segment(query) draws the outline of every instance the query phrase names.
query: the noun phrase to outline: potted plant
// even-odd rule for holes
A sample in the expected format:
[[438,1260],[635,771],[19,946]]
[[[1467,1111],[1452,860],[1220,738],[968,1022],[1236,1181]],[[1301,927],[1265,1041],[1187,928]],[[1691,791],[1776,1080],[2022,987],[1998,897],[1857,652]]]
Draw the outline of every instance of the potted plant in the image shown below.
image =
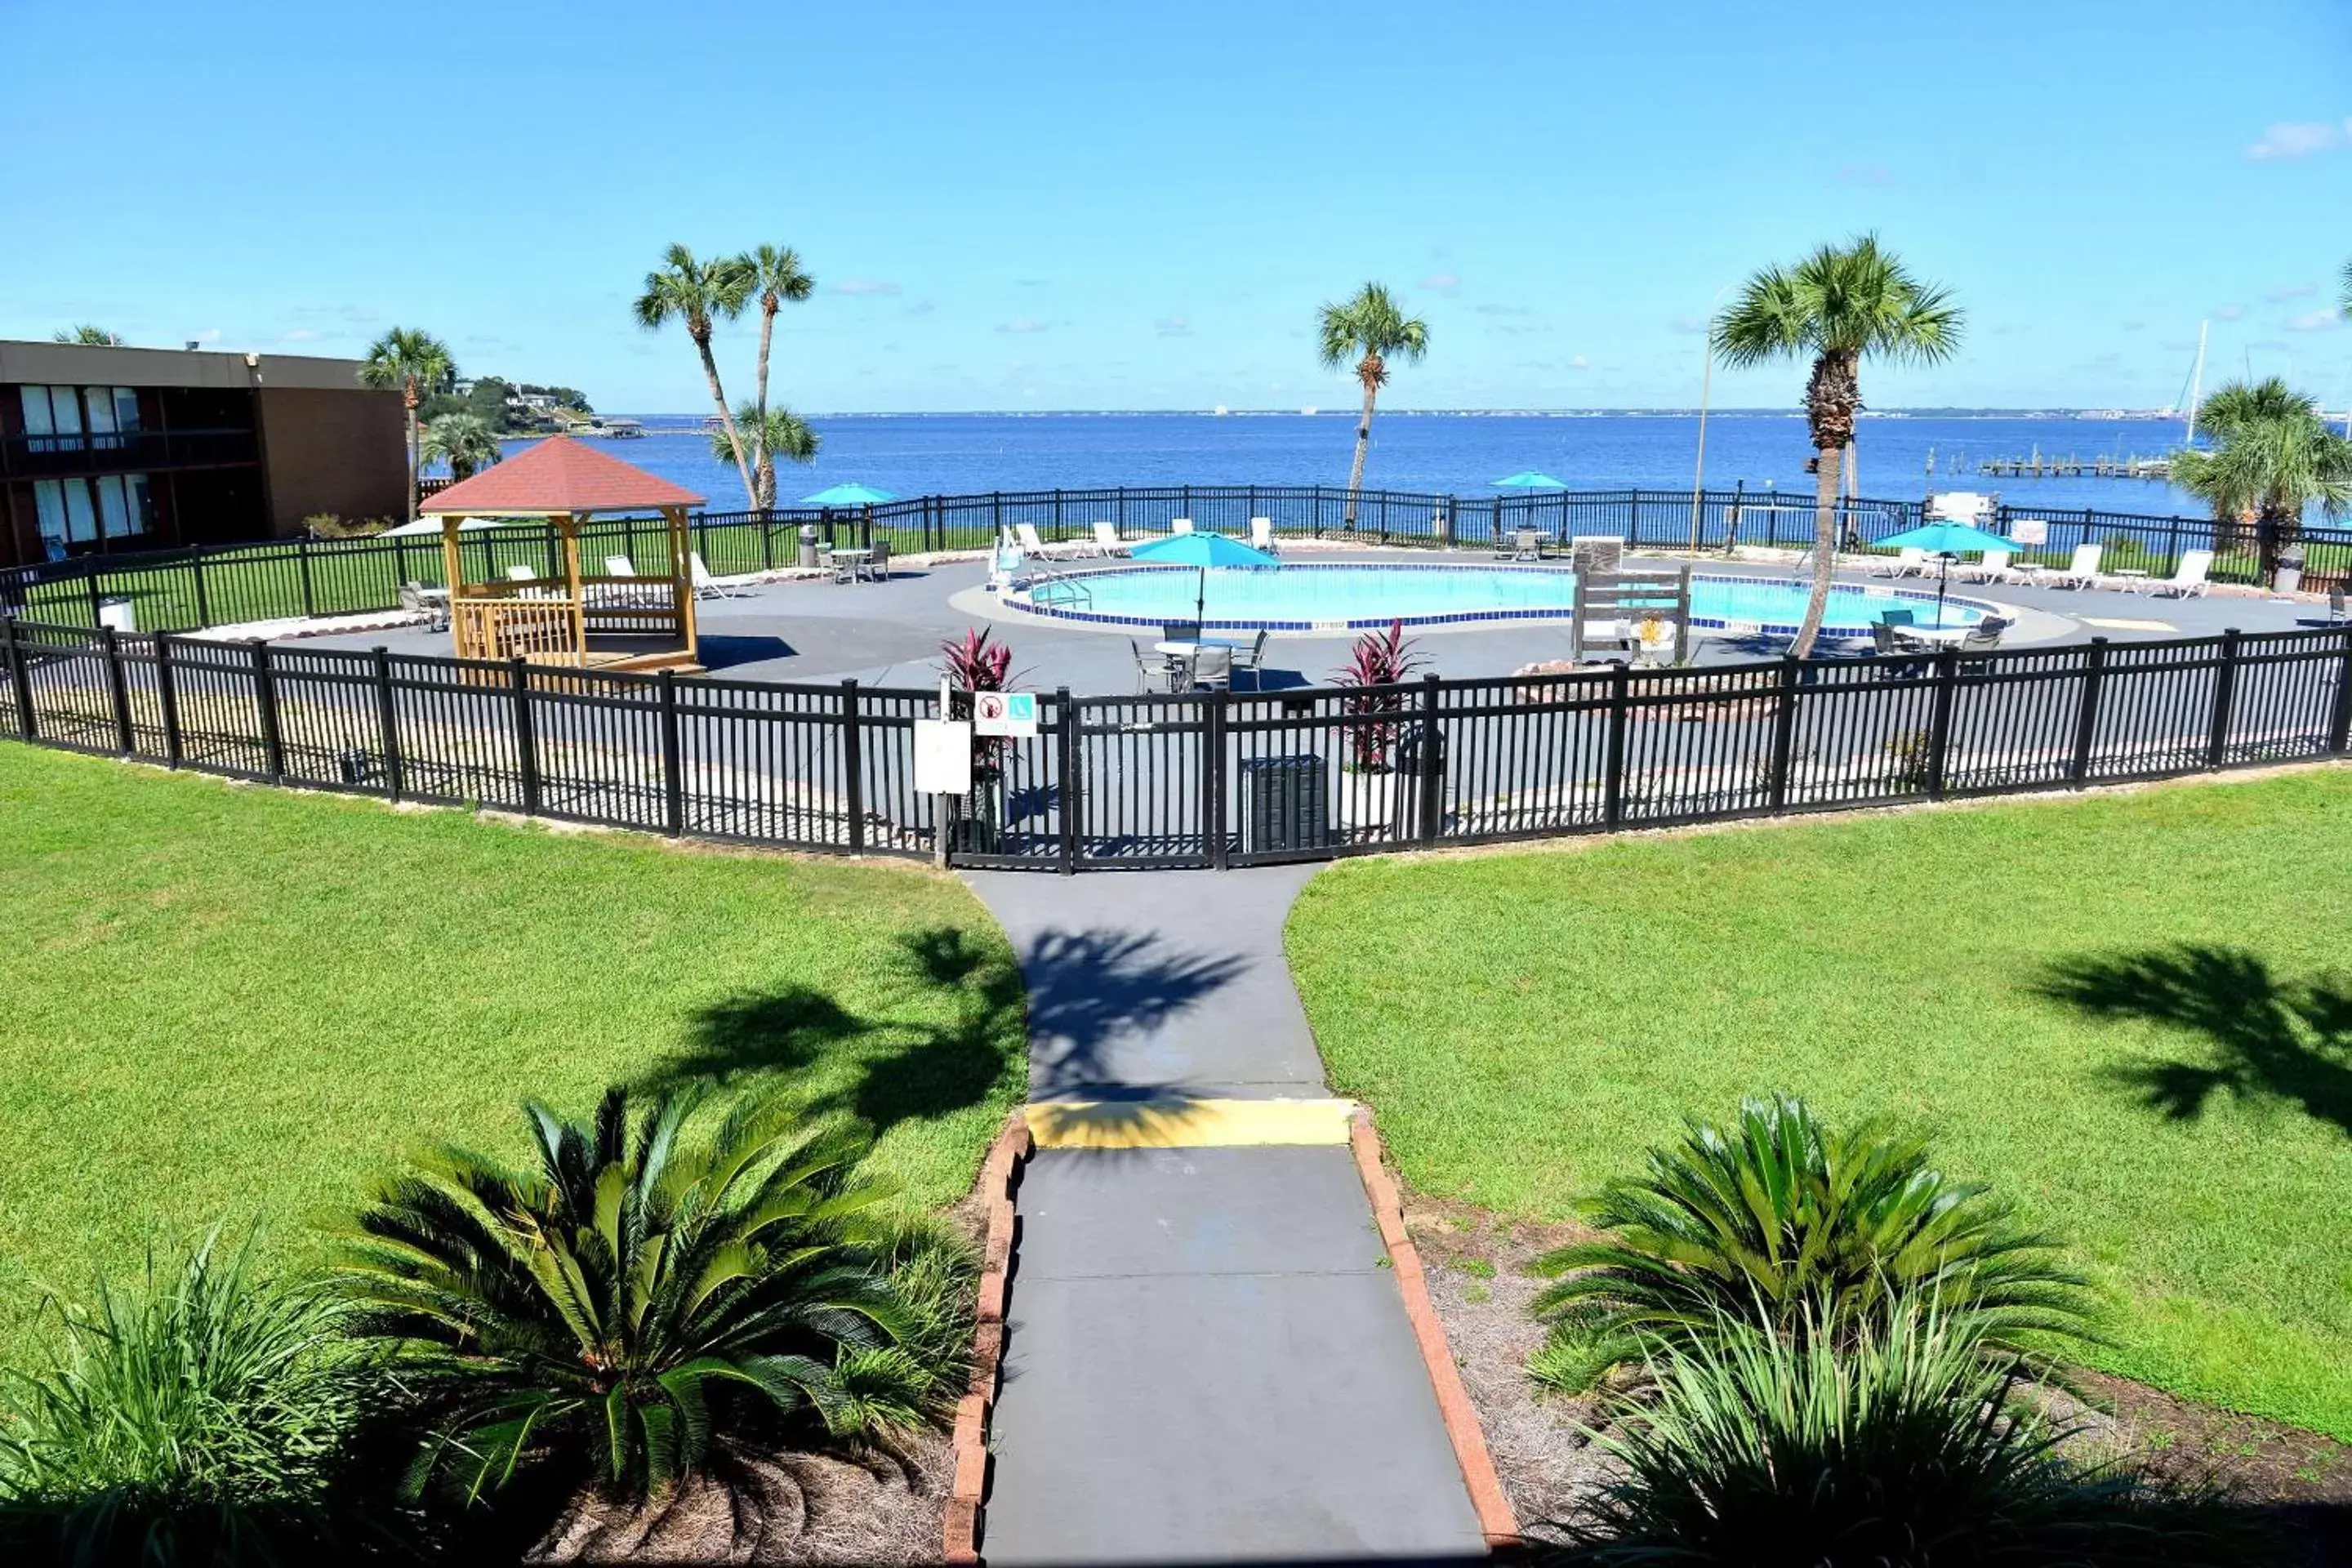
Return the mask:
[[1331,673],[1334,685],[1355,689],[1341,704],[1349,720],[1343,731],[1345,743],[1336,816],[1342,827],[1369,831],[1392,830],[1396,820],[1396,783],[1392,755],[1409,699],[1400,686],[1427,663],[1402,633],[1401,619],[1383,631],[1365,631],[1354,641],[1348,662]]
[[[956,838],[956,847],[970,852],[990,854],[1002,853],[1005,824],[1005,761],[1011,741],[1003,736],[974,736],[971,744],[971,790]],[[1011,678],[1012,650],[984,630],[968,627],[963,639],[941,644],[943,671],[953,692],[966,694],[958,707],[963,718],[971,717],[971,693],[1006,690]]]

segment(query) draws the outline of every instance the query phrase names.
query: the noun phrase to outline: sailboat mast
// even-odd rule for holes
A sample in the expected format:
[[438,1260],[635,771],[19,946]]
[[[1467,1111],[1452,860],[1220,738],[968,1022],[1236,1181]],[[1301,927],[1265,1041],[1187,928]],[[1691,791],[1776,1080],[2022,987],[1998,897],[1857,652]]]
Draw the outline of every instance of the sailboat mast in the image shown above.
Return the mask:
[[2196,430],[2196,422],[2201,391],[2201,376],[2204,366],[2210,321],[2202,321],[2200,327],[2197,354],[2192,370],[2187,412],[2187,427],[2184,444],[2193,446]]

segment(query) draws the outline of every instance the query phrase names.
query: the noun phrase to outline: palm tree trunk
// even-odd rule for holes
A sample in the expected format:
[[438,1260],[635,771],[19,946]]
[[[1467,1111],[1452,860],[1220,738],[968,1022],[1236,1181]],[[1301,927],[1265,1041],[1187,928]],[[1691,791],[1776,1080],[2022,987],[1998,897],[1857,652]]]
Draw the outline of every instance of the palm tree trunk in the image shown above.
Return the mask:
[[757,355],[755,405],[759,423],[754,434],[754,468],[756,479],[752,504],[762,511],[773,507],[774,483],[772,458],[767,445],[767,416],[771,338],[777,308],[763,296],[761,326]]
[[740,434],[726,399],[719,371],[708,338],[698,338],[697,344],[705,371],[709,387],[730,440],[730,449],[747,494],[747,504],[756,509],[759,503],[757,492],[744,451]]
[[1344,529],[1352,531],[1356,524],[1358,499],[1367,458],[1369,437],[1378,387],[1368,381],[1365,389],[1343,522]]
[[414,522],[418,519],[421,508],[421,438],[416,399],[412,392],[404,400],[408,466],[408,491],[407,521]]
[[1807,605],[1790,651],[1793,658],[1809,658],[1824,617],[1832,585],[1837,540],[1837,509],[1843,454],[1842,446],[1818,447],[1816,531],[1813,564]]

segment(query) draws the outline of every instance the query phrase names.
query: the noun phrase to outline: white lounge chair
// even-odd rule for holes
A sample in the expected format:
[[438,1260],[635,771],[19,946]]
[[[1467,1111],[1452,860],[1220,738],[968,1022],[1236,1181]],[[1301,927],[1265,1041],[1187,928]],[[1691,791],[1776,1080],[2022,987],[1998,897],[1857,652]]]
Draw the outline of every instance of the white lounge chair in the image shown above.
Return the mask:
[[1018,544],[1028,556],[1042,559],[1057,559],[1081,551],[1090,546],[1073,542],[1066,542],[1050,545],[1041,540],[1034,523],[1018,522],[1013,525]]
[[698,551],[689,553],[690,581],[695,598],[701,600],[751,596],[746,591],[721,585],[709,571]]
[[2087,543],[2075,546],[2068,566],[2062,571],[2050,574],[2046,580],[2053,586],[2086,589],[2098,585],[2101,580],[2101,567],[2104,547],[2101,543]]
[[1189,518],[1178,518],[1171,521],[1170,528],[1171,534],[1188,534],[1194,531],[1193,521]]
[[1914,575],[1925,575],[1927,557],[1925,549],[1903,548],[1894,561],[1879,560],[1869,569],[1869,576],[1897,578]]
[[2205,595],[2209,585],[2208,578],[2214,552],[2209,549],[2193,549],[2183,552],[2173,577],[2153,584],[2149,588],[2150,596],[2170,596],[2182,598]]
[[2002,582],[2008,579],[2014,552],[2007,550],[1987,550],[1980,562],[1972,565],[1962,565],[1955,569],[1952,574],[1962,581],[1986,583]]
[[509,566],[506,571],[506,575],[509,581],[518,583],[532,583],[537,581],[539,574],[535,568],[526,564],[515,563]]
[[1271,519],[1264,517],[1253,517],[1250,521],[1250,542],[1253,547],[1269,554],[1277,553],[1279,548],[1274,535]]
[[1127,542],[1119,536],[1115,523],[1109,521],[1097,521],[1091,525],[1095,547],[1103,556],[1124,556],[1127,552]]

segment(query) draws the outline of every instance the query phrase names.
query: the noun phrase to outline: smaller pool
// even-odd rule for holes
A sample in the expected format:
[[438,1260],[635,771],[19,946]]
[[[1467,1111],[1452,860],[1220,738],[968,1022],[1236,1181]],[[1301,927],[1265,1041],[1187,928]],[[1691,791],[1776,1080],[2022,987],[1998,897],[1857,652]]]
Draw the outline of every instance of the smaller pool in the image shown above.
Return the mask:
[[[1205,623],[1226,630],[1343,631],[1402,624],[1421,626],[1569,618],[1574,611],[1574,573],[1551,567],[1296,563],[1271,569],[1210,569],[1128,564],[1060,574],[1012,596],[1013,605],[1041,615],[1106,625],[1147,627],[1192,619],[1205,588]],[[1738,634],[1793,634],[1805,610],[1807,584],[1787,578],[1694,575],[1692,618],[1696,629]],[[1833,585],[1823,631],[1832,636],[1864,637],[1886,610],[1907,607],[1923,620],[1934,615],[1934,589],[1841,584]],[[1979,602],[1947,595],[1941,616],[1946,626],[1970,626],[1997,609]]]

